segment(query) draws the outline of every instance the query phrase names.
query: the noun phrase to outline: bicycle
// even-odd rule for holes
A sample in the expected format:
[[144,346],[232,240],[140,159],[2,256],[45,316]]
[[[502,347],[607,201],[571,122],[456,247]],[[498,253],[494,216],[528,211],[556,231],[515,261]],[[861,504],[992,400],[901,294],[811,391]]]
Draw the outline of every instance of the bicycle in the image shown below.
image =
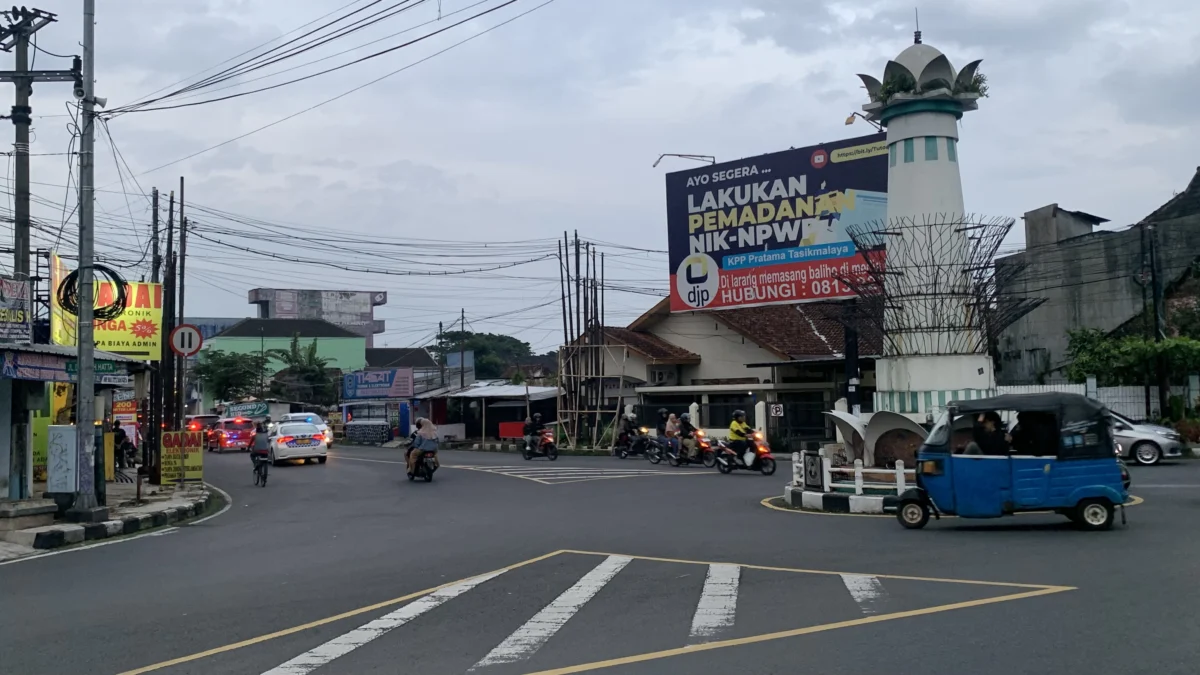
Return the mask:
[[253,456],[255,481],[255,486],[265,487],[267,482],[268,468],[270,462],[267,457],[260,458]]

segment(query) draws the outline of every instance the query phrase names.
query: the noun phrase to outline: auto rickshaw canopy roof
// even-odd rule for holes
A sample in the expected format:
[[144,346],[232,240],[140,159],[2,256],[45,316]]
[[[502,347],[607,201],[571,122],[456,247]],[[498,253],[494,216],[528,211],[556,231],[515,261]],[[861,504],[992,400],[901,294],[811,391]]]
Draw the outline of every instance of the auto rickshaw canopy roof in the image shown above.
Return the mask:
[[1057,392],[1045,392],[1028,394],[1007,394],[989,398],[952,401],[949,405],[957,408],[960,413],[973,413],[1005,410],[1019,412],[1048,412],[1058,414],[1061,423],[1074,422],[1109,416],[1109,411],[1103,404],[1080,394]]

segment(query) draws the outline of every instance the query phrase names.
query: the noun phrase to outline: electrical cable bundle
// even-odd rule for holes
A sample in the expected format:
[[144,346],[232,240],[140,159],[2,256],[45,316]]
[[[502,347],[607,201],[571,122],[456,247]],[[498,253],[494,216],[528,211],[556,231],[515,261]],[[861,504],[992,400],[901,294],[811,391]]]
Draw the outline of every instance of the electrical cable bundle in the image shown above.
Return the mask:
[[[93,264],[94,275],[105,276],[115,288],[115,294],[113,300],[108,304],[94,309],[93,318],[97,321],[107,321],[115,319],[121,316],[127,308],[128,298],[127,292],[128,288],[126,281],[115,269],[102,264]],[[70,314],[78,316],[79,312],[79,271],[75,270],[68,274],[57,290],[57,299],[61,307]]]

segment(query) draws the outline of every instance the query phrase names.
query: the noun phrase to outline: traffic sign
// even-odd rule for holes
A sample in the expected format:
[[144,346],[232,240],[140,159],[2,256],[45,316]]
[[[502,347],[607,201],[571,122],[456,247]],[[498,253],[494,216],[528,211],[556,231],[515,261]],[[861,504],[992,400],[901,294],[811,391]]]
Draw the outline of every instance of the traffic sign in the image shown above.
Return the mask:
[[775,417],[784,417],[784,406],[781,404],[775,403],[770,405],[770,416]]
[[169,337],[172,351],[185,358],[193,356],[199,352],[203,344],[203,337],[198,327],[190,324],[181,324],[172,330]]

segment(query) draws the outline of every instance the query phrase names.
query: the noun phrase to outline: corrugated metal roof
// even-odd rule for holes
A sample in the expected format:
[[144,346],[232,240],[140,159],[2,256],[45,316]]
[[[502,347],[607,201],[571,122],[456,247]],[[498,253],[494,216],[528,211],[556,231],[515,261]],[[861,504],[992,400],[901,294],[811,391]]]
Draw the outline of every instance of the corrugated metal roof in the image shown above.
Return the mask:
[[480,382],[462,389],[444,394],[448,398],[518,398],[523,399],[528,395],[531,400],[542,400],[557,397],[559,393],[558,387],[514,385],[502,381],[497,383],[487,382]]
[[[66,357],[77,357],[77,347],[45,344],[8,344],[0,343],[0,349],[56,355]],[[122,362],[137,362],[136,360],[119,354],[94,349],[94,360]]]

